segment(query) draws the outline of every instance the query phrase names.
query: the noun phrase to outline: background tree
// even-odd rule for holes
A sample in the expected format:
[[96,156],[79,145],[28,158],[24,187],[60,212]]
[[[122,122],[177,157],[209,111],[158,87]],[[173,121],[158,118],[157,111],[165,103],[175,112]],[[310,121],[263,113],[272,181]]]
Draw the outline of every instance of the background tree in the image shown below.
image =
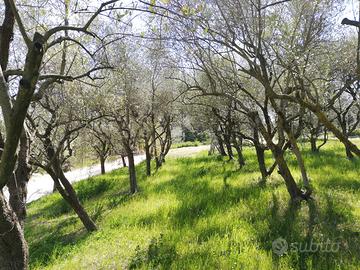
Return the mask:
[[84,100],[80,93],[85,94],[79,87],[74,89],[68,85],[64,87],[54,87],[45,94],[41,100],[36,103],[30,111],[28,118],[29,126],[36,139],[33,144],[37,146],[32,148],[31,161],[32,164],[43,169],[50,175],[54,182],[56,188],[64,199],[69,204],[79,217],[88,231],[93,231],[97,229],[95,224],[81,204],[75,191],[70,182],[64,174],[64,168],[68,159],[72,156],[73,152],[72,143],[78,138],[80,130],[86,127],[93,121],[100,117],[97,113],[92,112],[83,106]]
[[114,130],[110,123],[105,120],[104,118],[99,121],[95,121],[89,124],[87,128],[89,132],[88,137],[91,145],[100,161],[101,170],[101,174],[105,174],[105,163],[108,157],[112,154],[113,146],[113,136]]
[[[63,77],[44,74],[47,70],[43,68],[43,62],[49,55],[52,48],[67,39],[71,39],[74,44],[80,45],[81,41],[76,34],[80,33],[85,35],[96,36],[90,28],[93,22],[103,10],[118,1],[110,1],[102,4],[100,8],[93,10],[89,10],[91,16],[83,16],[84,24],[70,25],[63,25],[63,17],[59,26],[53,27],[48,23],[48,27],[34,27],[34,21],[29,22],[30,28],[24,23],[23,16],[18,11],[14,0],[4,1],[6,8],[5,12],[6,16],[5,27],[1,29],[1,39],[8,39],[4,44],[2,41],[1,49],[2,59],[5,54],[9,59],[14,57],[9,55],[9,44],[13,35],[12,31],[8,31],[15,21],[22,39],[20,42],[23,44],[25,54],[14,55],[22,59],[22,66],[16,70],[0,68],[0,104],[6,128],[6,133],[3,152],[1,156],[0,171],[0,189],[2,190],[12,177],[17,159],[17,149],[21,135],[23,131],[24,122],[29,106],[38,87],[38,82],[40,78],[58,80]],[[13,209],[9,207],[1,191],[0,196],[0,233],[1,237],[0,246],[0,267],[4,268],[27,269],[28,261],[28,252],[21,225]],[[16,99],[11,98],[9,88],[5,78],[9,78],[11,76],[17,76],[20,78],[15,84],[17,89],[11,93],[16,94]],[[73,34],[68,37],[61,37],[60,32],[67,30]],[[3,34],[4,28],[8,34]],[[51,20],[54,24],[55,17]],[[23,184],[21,189],[25,190]],[[8,25],[10,28],[6,29]]]

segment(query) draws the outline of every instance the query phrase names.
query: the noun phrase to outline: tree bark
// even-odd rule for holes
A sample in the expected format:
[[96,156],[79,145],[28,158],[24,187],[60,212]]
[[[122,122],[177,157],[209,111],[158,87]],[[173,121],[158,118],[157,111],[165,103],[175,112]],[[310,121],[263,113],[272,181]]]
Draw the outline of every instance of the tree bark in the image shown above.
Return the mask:
[[348,149],[358,157],[360,157],[360,149],[353,143],[337,128],[335,126],[326,116],[319,108],[306,104],[304,105],[304,102],[300,103],[312,111],[318,118],[320,122],[340,140]]
[[24,129],[22,136],[20,138],[20,149],[18,155],[17,167],[15,173],[11,178],[8,184],[9,196],[9,202],[12,208],[15,212],[18,218],[20,224],[24,229],[24,222],[26,218],[27,214],[26,210],[27,190],[27,185],[30,179],[31,167],[29,164],[29,140],[28,135]]
[[0,269],[28,269],[28,248],[24,238],[23,231],[15,213],[6,203],[2,193],[2,189],[13,175],[17,157],[16,154],[23,128],[25,117],[37,84],[39,74],[39,70],[42,62],[44,50],[43,46],[44,41],[42,35],[35,32],[33,40],[29,47],[27,54],[23,71],[23,75],[19,83],[19,88],[14,106],[11,106],[8,89],[3,77],[2,68],[0,68],[0,93],[1,107],[5,121],[6,131],[6,140],[1,158],[0,169],[0,249]]
[[54,181],[56,187],[59,192],[63,198],[72,208],[78,216],[81,221],[88,232],[92,232],[97,230],[97,227],[88,214],[80,202],[74,189],[62,171],[63,170],[59,170],[58,173],[52,172],[48,172]]
[[[289,194],[292,200],[296,200],[300,198],[303,199],[303,195],[301,191],[298,187],[285,160],[284,155],[284,151],[281,146],[273,143],[271,135],[267,131],[267,130],[262,123],[257,111],[250,113],[249,116],[253,119],[254,123],[254,128],[259,130],[266,141],[266,142],[272,153],[278,167],[279,171],[278,171],[284,180]],[[283,115],[279,114],[280,118]],[[279,127],[283,126],[280,123]]]
[[264,148],[260,146],[255,144],[255,147],[257,158],[259,169],[261,174],[262,182],[266,182],[267,176],[268,178],[268,173],[265,162],[265,150]]
[[151,156],[150,147],[148,141],[149,140],[145,140],[145,148],[146,164],[146,174],[147,176],[151,176]]
[[273,154],[279,169],[279,173],[283,178],[286,184],[286,186],[292,200],[295,200],[302,197],[302,193],[300,189],[298,187],[292,175],[284,158],[284,154],[282,150],[278,147],[277,146],[273,146],[271,150]]
[[236,138],[234,138],[234,146],[238,155],[238,162],[241,169],[244,165],[245,167],[245,161],[242,151],[242,140],[241,138],[239,142],[238,142]]
[[87,231],[92,232],[97,230],[97,227],[88,214],[80,202],[74,189],[63,173],[61,171],[60,178],[61,184],[63,185],[67,194],[66,198],[68,202],[72,207],[77,214],[80,219],[87,230]]
[[122,164],[123,162],[123,167],[127,167],[126,161],[124,156],[122,155],[121,154]]
[[105,166],[105,161],[106,161],[105,157],[100,157],[101,175],[102,173],[102,175],[106,173]]
[[285,129],[292,147],[292,151],[295,155],[297,160],[298,166],[301,172],[303,182],[305,187],[306,187],[308,195],[309,194],[311,194],[311,190],[310,185],[305,166],[304,160],[303,160],[301,152],[298,146],[296,138],[288,125],[287,124]]
[[[348,132],[347,127],[346,119],[343,119],[341,116],[337,119],[339,119],[340,125],[345,138],[348,140],[349,140]],[[354,156],[349,145],[347,143],[343,143],[345,149],[346,157],[350,160],[354,158]]]
[[224,146],[224,143],[222,138],[216,131],[215,135],[218,143],[218,150],[221,156],[227,156]]
[[314,154],[315,153],[319,152],[317,146],[317,138],[312,134],[311,133],[310,142],[311,146],[311,150]]
[[130,151],[129,150],[128,157],[128,161],[129,165],[128,168],[129,172],[130,188],[130,193],[132,194],[136,193],[138,189],[137,185],[136,172],[135,164],[134,160],[134,156],[132,152]]
[[347,158],[351,160],[352,158],[353,160],[354,156],[349,146],[350,145],[344,144],[346,154]]
[[227,154],[230,160],[232,160],[234,156],[233,154],[232,147],[230,140],[227,135],[226,137],[225,135],[224,140],[227,151]]
[[75,191],[71,184],[66,177],[63,172],[59,158],[55,155],[55,151],[50,139],[51,138],[46,138],[44,142],[43,141],[44,145],[47,150],[47,157],[49,161],[52,161],[51,168],[47,167],[43,167],[52,178],[57,189],[65,201],[69,203],[69,204],[78,216],[82,222],[84,226],[89,232],[96,231],[97,227],[81,204]]
[[9,270],[24,270],[28,269],[28,247],[26,241],[24,237],[23,230],[18,220],[16,215],[12,209],[8,205],[1,190],[0,192],[0,269]]
[[335,137],[337,137],[343,144],[347,146],[350,151],[358,157],[360,157],[360,149],[353,143],[332,123],[321,109],[319,105],[313,104],[302,99],[298,99],[297,97],[285,96],[275,94],[271,88],[270,90],[270,95],[276,98],[289,100],[290,101],[299,104],[313,112],[321,123],[323,124],[325,128],[333,133]]
[[15,22],[15,18],[8,0],[4,0],[5,8],[5,14],[0,35],[0,63],[2,70],[6,71],[8,63],[9,53],[10,44],[13,38],[13,31]]

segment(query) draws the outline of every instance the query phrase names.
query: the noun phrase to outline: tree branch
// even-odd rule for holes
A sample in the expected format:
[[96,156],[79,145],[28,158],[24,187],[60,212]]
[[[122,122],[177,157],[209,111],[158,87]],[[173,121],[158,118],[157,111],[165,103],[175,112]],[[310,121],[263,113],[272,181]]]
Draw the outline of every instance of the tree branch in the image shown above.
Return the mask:
[[58,32],[63,31],[73,31],[82,32],[91,36],[95,37],[95,34],[89,31],[88,30],[88,29],[92,23],[101,12],[103,11],[104,7],[117,2],[120,0],[111,0],[101,4],[97,11],[92,15],[83,27],[68,26],[64,25],[56,27],[53,28],[46,32],[44,36],[45,41],[46,41],[52,36]]
[[13,13],[18,26],[21,34],[24,40],[27,47],[30,48],[32,43],[26,32],[25,28],[23,24],[20,16],[18,12],[14,1],[13,0],[9,0],[9,3],[11,7]]

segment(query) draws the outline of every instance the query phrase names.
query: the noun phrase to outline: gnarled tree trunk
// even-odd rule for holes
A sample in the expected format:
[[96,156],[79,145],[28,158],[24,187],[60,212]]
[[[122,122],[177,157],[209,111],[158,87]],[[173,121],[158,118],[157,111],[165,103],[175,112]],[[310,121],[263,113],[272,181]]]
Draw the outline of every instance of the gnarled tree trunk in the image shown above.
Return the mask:
[[313,134],[311,134],[310,138],[311,150],[313,153],[317,153],[318,152],[317,143],[317,137],[313,136]]
[[231,141],[230,140],[229,136],[224,136],[224,140],[227,151],[227,154],[230,160],[232,160],[234,156],[232,149]]
[[10,208],[5,199],[1,190],[0,193],[0,269],[9,270],[24,270],[28,269],[28,247],[24,237],[23,230],[20,224],[14,211]]
[[256,144],[255,143],[255,148],[258,164],[261,175],[261,181],[264,182],[265,182],[268,176],[268,173],[265,162],[265,149],[262,147]]
[[74,189],[64,174],[61,169],[57,168],[57,172],[47,169],[47,171],[52,178],[58,191],[65,201],[68,203],[78,216],[81,221],[86,229],[90,232],[96,231],[97,227],[88,214],[80,202]]
[[97,227],[81,204],[75,191],[71,184],[66,177],[61,167],[61,163],[58,157],[56,156],[54,148],[51,142],[50,138],[46,138],[43,143],[47,151],[47,156],[48,160],[52,162],[50,165],[52,167],[48,167],[42,166],[52,178],[54,182],[56,188],[59,192],[65,201],[69,203],[69,204],[76,213],[86,229],[90,232],[97,230]]
[[283,150],[278,147],[273,145],[271,148],[274,157],[276,161],[277,165],[279,169],[279,173],[283,178],[285,182],[288,192],[289,193],[292,200],[299,199],[297,198],[302,198],[302,193],[300,189],[298,187],[284,158],[284,154]]
[[241,169],[244,165],[245,167],[245,161],[242,151],[242,145],[243,141],[241,137],[238,141],[236,137],[234,139],[234,146],[238,155],[238,162]]
[[28,135],[24,129],[22,136],[20,138],[20,144],[18,156],[17,167],[14,175],[10,179],[7,185],[8,187],[10,197],[9,198],[9,202],[12,208],[15,212],[18,218],[20,224],[23,229],[25,219],[27,214],[26,210],[27,190],[27,185],[30,178],[31,168],[29,164],[29,140]]

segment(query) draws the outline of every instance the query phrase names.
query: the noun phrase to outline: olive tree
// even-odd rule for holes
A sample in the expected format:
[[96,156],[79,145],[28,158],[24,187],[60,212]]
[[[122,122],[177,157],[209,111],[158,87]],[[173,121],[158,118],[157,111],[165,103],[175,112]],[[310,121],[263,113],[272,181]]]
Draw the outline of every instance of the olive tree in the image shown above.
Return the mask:
[[[0,166],[0,189],[2,190],[12,177],[17,160],[17,151],[19,142],[24,129],[24,123],[27,112],[36,92],[40,90],[38,81],[58,81],[68,76],[56,73],[45,73],[49,70],[43,69],[45,60],[53,51],[60,44],[67,40],[81,47],[80,35],[87,35],[94,38],[99,36],[90,28],[100,13],[107,12],[118,2],[114,0],[102,3],[100,7],[94,10],[90,10],[86,16],[82,16],[82,22],[72,25],[63,24],[63,17],[57,27],[52,27],[50,23],[47,28],[34,27],[34,22],[29,20],[29,27],[23,22],[24,15],[19,13],[15,1],[11,0],[5,0],[5,20],[1,32],[1,58],[3,62],[0,69],[0,104],[6,128]],[[0,268],[9,269],[28,269],[28,250],[21,225],[15,211],[9,207],[1,191],[0,196]],[[22,38],[21,43],[24,47],[23,53],[17,49],[18,57],[23,57],[21,67],[16,69],[10,69],[6,67],[6,60],[13,56],[8,52],[13,34],[13,24],[17,23],[17,28]],[[20,77],[16,84],[17,89],[15,90],[16,98],[14,99],[9,95],[11,85],[6,82],[10,76]],[[68,36],[62,35],[63,31],[68,31]],[[48,88],[44,86],[42,90]]]

